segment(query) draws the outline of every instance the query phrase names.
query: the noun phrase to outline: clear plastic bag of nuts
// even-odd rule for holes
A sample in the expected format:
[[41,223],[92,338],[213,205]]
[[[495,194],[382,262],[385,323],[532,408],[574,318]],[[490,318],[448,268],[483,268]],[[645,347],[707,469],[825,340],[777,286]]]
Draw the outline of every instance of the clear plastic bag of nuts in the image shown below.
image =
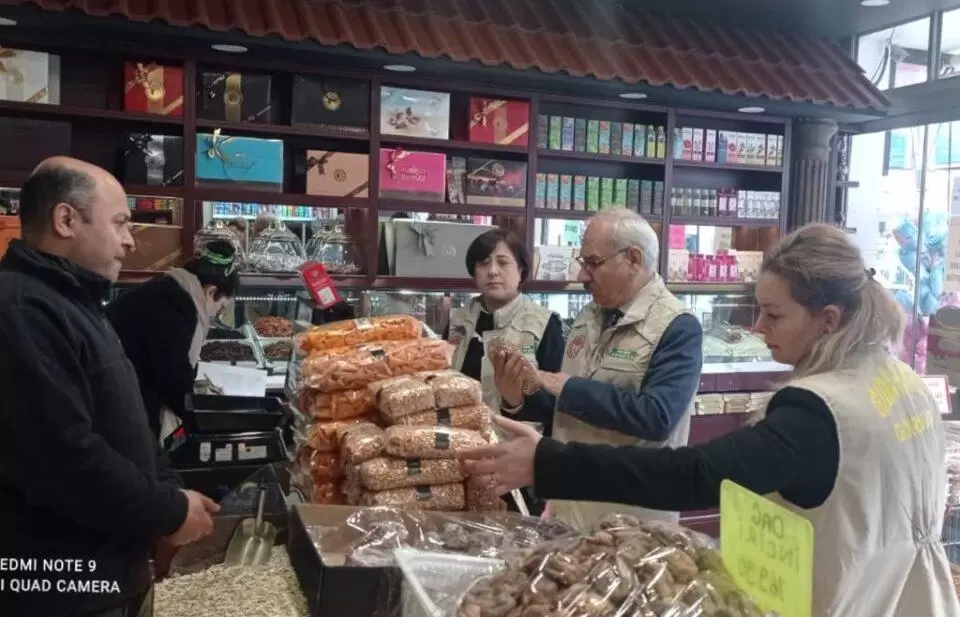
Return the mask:
[[709,540],[679,526],[661,522],[643,522],[631,516],[615,515],[605,520],[583,537],[548,543],[507,556],[505,567],[495,574],[475,580],[462,594],[454,611],[458,617],[525,617],[557,615],[588,615],[592,617],[617,617],[623,615],[722,617],[769,617],[735,586]]

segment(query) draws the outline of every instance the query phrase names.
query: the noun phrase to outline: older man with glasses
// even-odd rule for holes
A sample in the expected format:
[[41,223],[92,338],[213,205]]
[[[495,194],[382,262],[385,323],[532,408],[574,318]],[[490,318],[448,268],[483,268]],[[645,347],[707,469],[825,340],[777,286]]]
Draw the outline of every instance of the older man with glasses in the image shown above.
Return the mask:
[[[554,407],[554,438],[562,441],[612,445],[683,446],[688,441],[690,417],[702,367],[702,330],[698,321],[668,289],[656,270],[659,258],[659,236],[641,216],[625,209],[596,214],[587,225],[581,248],[579,280],[592,295],[594,301],[580,312],[567,338],[561,373],[538,372],[541,389],[528,397],[522,393],[524,360],[518,353],[492,358],[498,388],[504,400],[504,411],[518,413],[524,406],[547,405]],[[644,518],[677,521],[678,514],[600,503],[554,501],[549,505],[552,516],[577,527],[592,524],[611,512],[629,511]]]

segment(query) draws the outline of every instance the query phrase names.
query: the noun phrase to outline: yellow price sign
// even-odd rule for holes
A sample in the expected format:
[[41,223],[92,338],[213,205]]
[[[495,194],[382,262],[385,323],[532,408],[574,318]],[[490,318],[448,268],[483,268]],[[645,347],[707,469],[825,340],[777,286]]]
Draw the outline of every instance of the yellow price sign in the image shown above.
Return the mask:
[[783,507],[728,480],[723,480],[721,487],[721,552],[724,563],[736,583],[764,610],[775,612],[782,617],[810,617],[812,609],[814,531],[809,521]]

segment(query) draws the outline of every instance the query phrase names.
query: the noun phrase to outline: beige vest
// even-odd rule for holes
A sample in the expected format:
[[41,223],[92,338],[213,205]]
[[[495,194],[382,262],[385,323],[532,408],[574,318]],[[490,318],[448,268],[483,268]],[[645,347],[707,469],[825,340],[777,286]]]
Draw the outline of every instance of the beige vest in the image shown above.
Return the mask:
[[[687,311],[682,303],[668,291],[661,277],[657,274],[622,310],[624,315],[614,327],[602,331],[603,310],[591,303],[580,312],[568,336],[561,372],[633,389],[639,388],[662,335],[674,318]],[[662,443],[647,442],[613,431],[596,428],[556,409],[554,416],[553,438],[566,442],[623,445],[644,445],[650,447],[676,447],[687,445],[690,426],[690,414],[694,402],[686,400],[687,412],[669,439]],[[552,500],[550,504],[551,515],[579,529],[597,522],[609,514],[616,512],[631,513],[648,520],[655,519],[676,522],[679,517],[677,512],[663,512],[616,504]]]
[[835,487],[823,506],[806,511],[773,496],[775,500],[813,523],[815,548],[812,617],[957,617],[960,613],[940,535],[945,510],[945,434],[935,401],[915,372],[878,347],[862,354],[855,368],[795,379],[788,385],[814,392],[827,403],[837,424],[840,449],[839,467]]
[[[499,337],[517,345],[522,351],[525,357],[537,366],[536,353],[552,311],[520,295],[508,304],[493,313],[494,329],[483,333],[483,343]],[[452,365],[457,370],[461,371],[470,340],[476,336],[476,325],[482,309],[480,296],[470,300],[468,306],[453,311],[451,315],[449,340],[455,347]],[[481,380],[485,404],[498,413],[501,406],[500,394],[495,386],[492,366],[485,355],[481,361]]]

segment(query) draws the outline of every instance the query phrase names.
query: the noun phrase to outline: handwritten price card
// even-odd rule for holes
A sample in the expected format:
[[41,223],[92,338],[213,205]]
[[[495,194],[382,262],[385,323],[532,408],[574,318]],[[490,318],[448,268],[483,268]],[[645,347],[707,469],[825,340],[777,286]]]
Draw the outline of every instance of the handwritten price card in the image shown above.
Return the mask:
[[811,609],[814,545],[813,528],[809,521],[770,501],[728,480],[724,480],[721,486],[721,551],[724,563],[738,586],[751,596],[762,609],[778,613],[782,617],[810,617]]

